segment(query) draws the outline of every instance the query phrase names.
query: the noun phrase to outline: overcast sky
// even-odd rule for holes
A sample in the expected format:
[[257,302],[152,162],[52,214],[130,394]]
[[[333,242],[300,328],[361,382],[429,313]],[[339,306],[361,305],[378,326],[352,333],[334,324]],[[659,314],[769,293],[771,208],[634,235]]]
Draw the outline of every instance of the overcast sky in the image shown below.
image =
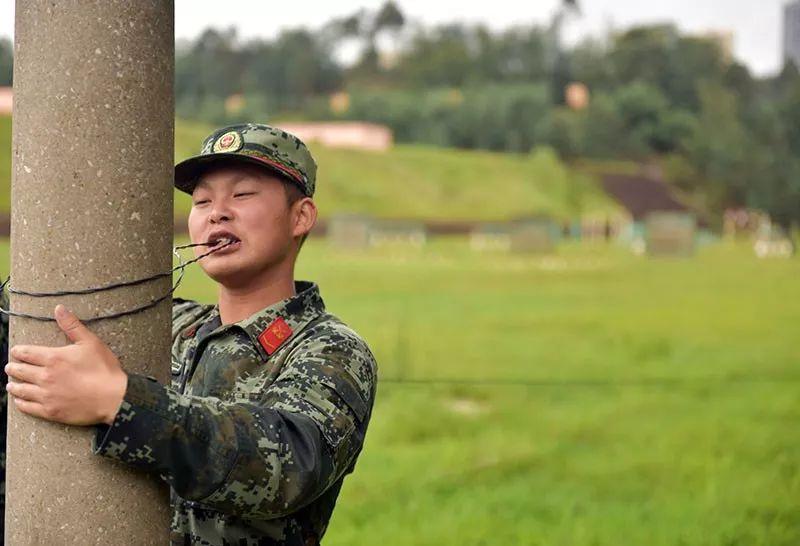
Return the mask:
[[[683,30],[689,32],[734,31],[734,55],[746,63],[755,73],[762,75],[777,72],[782,62],[782,7],[789,0],[673,0],[661,2],[651,2],[640,0],[580,0],[584,17],[572,23],[566,35],[571,42],[587,34],[601,35],[608,28],[621,29],[634,24],[673,21]],[[383,0],[296,0],[286,3],[275,3],[263,0],[176,0],[176,35],[180,38],[192,38],[208,26],[224,27],[237,26],[242,37],[273,36],[280,28],[302,26],[316,28],[333,17],[349,14],[362,7],[373,8],[381,5]],[[495,29],[532,22],[541,23],[547,22],[560,0],[499,0],[468,2],[461,0],[395,0],[407,17],[426,24],[432,24],[457,20],[484,23]],[[0,0],[0,36],[13,36],[14,0]]]

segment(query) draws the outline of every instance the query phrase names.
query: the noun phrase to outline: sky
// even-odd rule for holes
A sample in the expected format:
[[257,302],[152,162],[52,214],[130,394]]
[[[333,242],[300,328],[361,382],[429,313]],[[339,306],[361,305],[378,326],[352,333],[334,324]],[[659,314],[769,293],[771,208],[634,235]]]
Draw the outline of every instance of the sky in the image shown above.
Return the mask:
[[[640,0],[579,0],[582,10],[582,17],[570,21],[565,33],[568,42],[574,42],[587,35],[601,36],[611,29],[623,29],[631,25],[671,21],[685,32],[730,31],[734,32],[734,55],[758,75],[769,75],[778,72],[782,63],[782,7],[789,0],[673,0],[662,2],[651,2]],[[209,26],[220,28],[235,26],[242,37],[272,37],[283,28],[303,26],[317,28],[332,18],[350,14],[361,8],[375,9],[382,4],[382,0],[298,0],[277,4],[264,0],[176,0],[176,38],[192,38]],[[481,22],[497,30],[515,25],[548,22],[560,0],[493,0],[489,2],[465,2],[461,0],[395,0],[408,19],[427,25],[454,21]],[[14,0],[0,0],[0,36],[13,37]]]

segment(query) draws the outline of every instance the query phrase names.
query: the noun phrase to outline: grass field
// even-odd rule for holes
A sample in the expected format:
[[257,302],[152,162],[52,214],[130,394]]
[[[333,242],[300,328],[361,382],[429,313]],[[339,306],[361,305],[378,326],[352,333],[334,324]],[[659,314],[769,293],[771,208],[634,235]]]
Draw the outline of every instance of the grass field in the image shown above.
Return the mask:
[[[379,393],[365,448],[354,473],[346,481],[324,545],[552,545],[575,546],[663,545],[800,545],[800,349],[797,342],[800,319],[800,260],[758,261],[747,247],[721,244],[704,248],[694,260],[647,260],[606,245],[563,246],[556,255],[536,257],[471,253],[464,241],[435,241],[422,250],[396,248],[342,254],[313,239],[302,252],[297,276],[318,281],[329,308],[369,339],[380,365]],[[214,288],[195,267],[179,291],[182,296],[214,301]],[[437,379],[499,380],[490,385],[398,382]]]

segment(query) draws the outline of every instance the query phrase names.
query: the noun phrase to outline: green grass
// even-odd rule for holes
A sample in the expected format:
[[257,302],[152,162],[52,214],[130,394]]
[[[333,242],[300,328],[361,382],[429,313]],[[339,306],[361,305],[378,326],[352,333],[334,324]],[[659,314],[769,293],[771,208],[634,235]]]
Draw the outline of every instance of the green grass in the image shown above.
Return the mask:
[[[300,257],[297,277],[317,280],[329,308],[367,337],[379,361],[381,382],[367,442],[354,474],[346,479],[325,545],[450,545],[515,544],[580,546],[657,545],[800,545],[800,349],[796,341],[800,319],[800,260],[757,261],[748,248],[723,244],[703,248],[694,260],[648,260],[605,245],[563,246],[553,256],[516,256],[503,253],[473,254],[463,241],[435,241],[422,250],[398,247],[359,252],[337,252],[318,240],[310,240]],[[526,379],[533,385],[420,385],[391,382],[392,378]],[[193,267],[178,294],[213,302],[214,285]]]
[[800,383],[766,379],[793,375],[797,381],[800,352],[795,340],[800,312],[799,261],[759,262],[742,248],[708,248],[694,261],[647,261],[602,247],[568,247],[552,258],[474,254],[460,244],[436,244],[420,252],[337,254],[322,245],[311,246],[301,260],[299,276],[318,279],[331,309],[350,321],[375,347],[383,378],[524,378],[540,382],[540,386],[418,386],[383,382],[363,458],[346,484],[326,544],[542,544],[553,545],[796,544],[800,542]]
[[[317,191],[315,198],[323,218],[338,213],[363,213],[383,217],[462,220],[504,220],[520,215],[547,214],[566,220],[580,214],[607,215],[617,211],[617,206],[588,178],[570,170],[550,152],[544,150],[530,156],[450,150],[429,147],[400,145],[385,153],[327,148],[311,143],[312,150],[319,164]],[[198,123],[178,121],[176,128],[175,158],[180,160],[197,153],[210,128]],[[0,115],[0,213],[9,211],[11,121]],[[187,216],[190,206],[190,197],[176,191],[175,211],[177,216]]]
[[11,117],[0,115],[0,213],[9,213],[10,209],[10,192],[11,170]]

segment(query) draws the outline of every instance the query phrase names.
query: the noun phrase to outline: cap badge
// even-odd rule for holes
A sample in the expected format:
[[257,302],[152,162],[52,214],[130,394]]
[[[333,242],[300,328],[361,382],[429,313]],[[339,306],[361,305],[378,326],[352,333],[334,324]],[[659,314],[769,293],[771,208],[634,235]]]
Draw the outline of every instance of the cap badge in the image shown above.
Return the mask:
[[213,148],[213,153],[228,152],[237,152],[242,146],[242,137],[237,131],[231,131],[224,134],[215,141]]

